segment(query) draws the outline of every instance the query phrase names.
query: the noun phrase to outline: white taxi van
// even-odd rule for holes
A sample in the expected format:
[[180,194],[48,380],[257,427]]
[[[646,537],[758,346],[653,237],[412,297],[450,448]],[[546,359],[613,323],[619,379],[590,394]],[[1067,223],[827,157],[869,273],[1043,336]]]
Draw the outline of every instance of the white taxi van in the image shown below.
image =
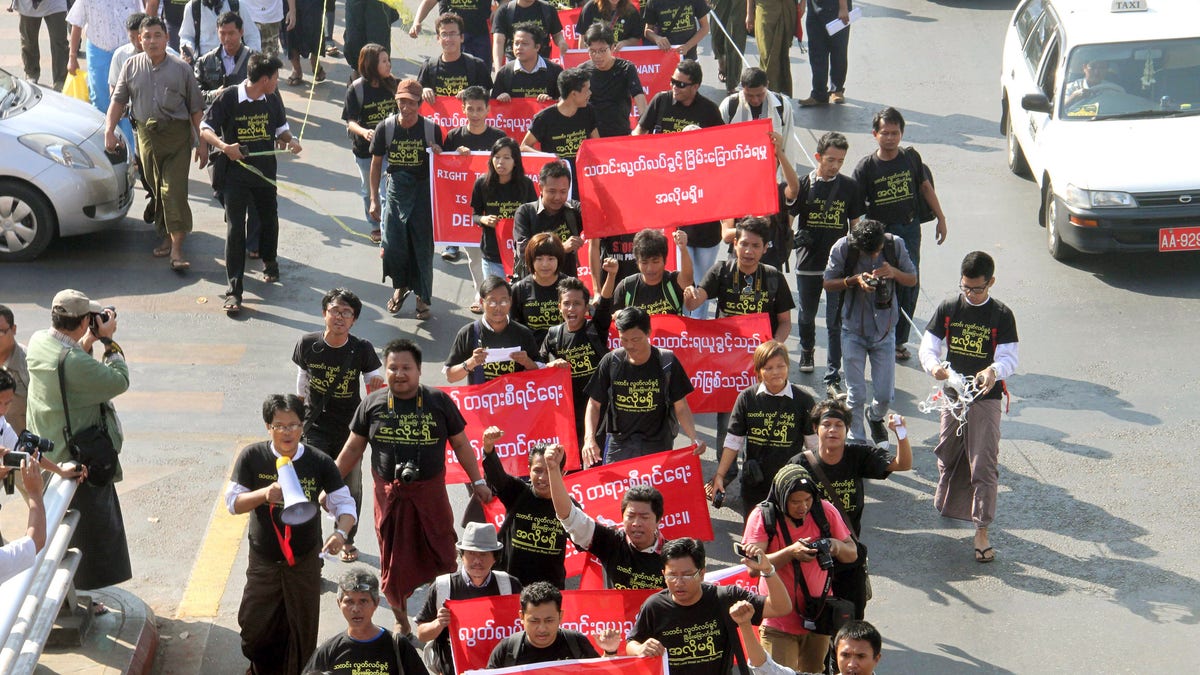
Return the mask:
[[1041,189],[1040,222],[1045,226],[1048,251],[1060,261],[1076,253],[1200,250],[1200,0],[1021,0],[1013,15],[1005,39],[1001,85],[1001,127],[1007,138],[1008,167],[1019,175],[1031,175]]

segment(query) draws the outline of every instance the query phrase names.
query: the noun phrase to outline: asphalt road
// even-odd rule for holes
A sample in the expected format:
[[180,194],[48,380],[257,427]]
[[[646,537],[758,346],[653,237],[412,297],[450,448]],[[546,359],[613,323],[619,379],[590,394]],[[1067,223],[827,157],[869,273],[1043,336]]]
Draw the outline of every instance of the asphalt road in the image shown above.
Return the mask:
[[[874,594],[868,614],[886,636],[882,673],[1033,673],[1078,670],[1117,672],[1185,670],[1200,657],[1200,570],[1191,536],[1200,522],[1190,468],[1200,422],[1192,404],[1200,380],[1192,353],[1199,330],[1197,256],[1188,254],[1089,257],[1065,266],[1048,257],[1036,218],[1037,188],[1007,172],[998,124],[1000,52],[1004,28],[1016,0],[888,0],[861,5],[865,19],[853,28],[847,105],[798,111],[801,139],[809,150],[825,129],[848,134],[853,160],[871,151],[870,117],[882,105],[898,106],[909,121],[904,143],[916,145],[932,168],[950,226],[949,239],[939,248],[926,233],[918,321],[956,287],[958,262],[968,250],[987,249],[998,261],[995,295],[1015,310],[1021,337],[1021,371],[1008,382],[1013,404],[1002,424],[1001,493],[992,539],[999,557],[991,566],[972,562],[970,527],[939,518],[932,506],[936,420],[916,410],[932,384],[913,364],[899,368],[895,409],[909,418],[916,456],[914,471],[870,487],[864,541],[870,547]],[[117,401],[126,432],[122,498],[136,575],[125,587],[145,599],[162,619],[163,644],[156,669],[163,673],[234,673],[246,668],[238,648],[236,613],[245,567],[244,523],[225,516],[219,498],[238,448],[265,435],[258,409],[264,394],[293,390],[292,347],[301,332],[319,329],[320,293],[339,284],[355,289],[367,304],[354,331],[379,345],[402,335],[418,341],[427,353],[426,383],[442,383],[437,367],[454,332],[469,319],[470,278],[465,264],[436,261],[434,319],[418,323],[411,303],[398,319],[386,314],[376,248],[364,240],[357,177],[339,116],[348,67],[339,60],[316,90],[305,125],[307,89],[282,87],[294,130],[303,129],[304,154],[281,161],[281,179],[306,194],[281,196],[281,284],[247,281],[247,310],[235,321],[220,312],[224,226],[201,173],[194,171],[191,193],[197,231],[187,242],[193,269],[181,277],[150,256],[154,235],[137,219],[107,233],[58,242],[36,263],[0,267],[0,301],[16,309],[20,341],[48,324],[48,304],[55,291],[72,286],[120,309],[119,334],[132,366],[132,390]],[[392,32],[397,72],[416,73],[411,61],[436,49],[428,34],[414,42],[397,29]],[[19,72],[15,14],[0,14],[0,65]],[[734,512],[723,510],[710,567],[729,564]],[[323,600],[322,637],[344,627],[330,594]],[[793,48],[795,94],[807,95],[808,62]],[[378,563],[370,535],[361,538],[364,564]],[[700,50],[709,83],[717,82],[707,43]],[[1114,155],[1113,161],[1155,161],[1151,155]],[[701,416],[702,430],[711,442],[713,416]],[[795,374],[796,382],[817,386],[819,378]],[[326,565],[325,577],[335,579],[342,565]],[[345,231],[329,214],[336,215],[358,234]],[[450,493],[461,510],[462,489]]]

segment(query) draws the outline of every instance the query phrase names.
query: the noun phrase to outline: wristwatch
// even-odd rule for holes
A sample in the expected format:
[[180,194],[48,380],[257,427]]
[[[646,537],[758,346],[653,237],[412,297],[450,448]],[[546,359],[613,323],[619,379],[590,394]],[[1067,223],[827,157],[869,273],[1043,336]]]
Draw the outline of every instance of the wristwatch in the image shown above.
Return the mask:
[[476,480],[471,484],[476,487],[481,486],[485,486],[487,485],[487,481],[485,479],[481,478],[481,479]]

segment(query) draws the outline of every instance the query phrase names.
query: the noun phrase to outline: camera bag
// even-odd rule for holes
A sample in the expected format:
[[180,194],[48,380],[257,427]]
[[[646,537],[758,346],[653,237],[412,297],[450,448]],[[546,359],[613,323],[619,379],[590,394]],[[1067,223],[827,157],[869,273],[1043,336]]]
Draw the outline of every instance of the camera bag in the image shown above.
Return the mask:
[[108,485],[114,478],[118,464],[118,453],[109,434],[106,419],[111,409],[108,402],[102,403],[100,422],[77,433],[72,432],[66,393],[65,365],[70,349],[63,349],[58,361],[58,376],[65,420],[64,436],[71,458],[88,469],[87,481],[94,486],[101,487]]

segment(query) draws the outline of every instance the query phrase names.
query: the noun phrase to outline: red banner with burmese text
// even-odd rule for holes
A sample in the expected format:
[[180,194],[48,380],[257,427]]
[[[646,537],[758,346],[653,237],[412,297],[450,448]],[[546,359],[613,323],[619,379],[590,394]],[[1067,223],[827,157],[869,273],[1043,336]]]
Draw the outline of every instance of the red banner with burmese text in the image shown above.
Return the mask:
[[[656,46],[625,46],[617,52],[616,57],[630,61],[636,67],[647,102],[658,93],[670,90],[670,80],[681,59],[679,53],[674,49],[664,51]],[[578,67],[589,60],[588,51],[571,48],[563,57],[563,68]],[[574,42],[568,41],[569,46]]]
[[[695,445],[597,467],[564,476],[564,483],[569,494],[585,512],[601,525],[617,526],[623,521],[620,504],[625,491],[631,484],[650,484],[663,494],[666,511],[659,524],[661,534],[668,540],[686,536],[709,541],[714,535],[704,490],[700,459],[694,453]],[[580,575],[587,566],[591,555],[572,546],[567,547],[565,566],[568,577]],[[484,507],[488,520],[503,522],[504,509],[497,498]],[[603,572],[585,576],[586,583],[581,582],[581,588],[603,588]],[[568,464],[578,465],[578,453],[568,455]],[[593,572],[599,569],[598,563],[593,562]]]
[[[531,447],[540,444],[561,444],[567,451],[567,470],[579,468],[579,453],[575,430],[573,395],[569,371],[561,368],[545,368],[507,374],[483,384],[439,387],[452,398],[466,421],[466,432],[478,461],[482,461],[482,436],[487,427],[496,425],[506,433],[496,444],[496,451],[508,473],[514,476],[528,476],[528,454]],[[451,448],[446,449],[446,483],[469,482],[468,477]]]
[[[759,345],[772,338],[769,317],[765,312],[707,320],[671,315],[651,315],[651,341],[654,346],[672,351],[688,374],[694,389],[687,399],[693,414],[731,411],[739,393],[758,381],[752,365],[752,355]],[[615,325],[610,327],[609,342],[610,350],[620,346]]]
[[[568,49],[575,49],[578,41],[578,35],[576,29],[582,9],[581,7],[566,9],[558,9],[558,16],[563,29],[563,35]],[[562,55],[557,45],[552,38],[546,37],[551,43],[551,59],[562,63]]]
[[465,675],[507,675],[517,673],[532,673],[542,675],[669,675],[663,656],[653,657],[621,657],[594,659],[557,661],[489,670],[471,671]]
[[[519,617],[519,594],[449,601],[445,605],[451,611],[450,632],[455,670],[460,673],[485,667],[496,644],[503,639],[523,629]],[[561,628],[579,631],[588,636],[598,651],[594,636],[598,632],[613,628],[621,633],[622,645],[618,651],[623,651],[625,641],[633,628],[634,619],[645,599],[656,590],[637,590],[563,591]]]
[[[523,140],[535,114],[553,103],[552,101],[544,103],[538,102],[536,98],[515,98],[508,102],[501,102],[494,99],[490,100],[486,121],[488,125],[499,128],[519,143]],[[460,100],[452,96],[438,96],[433,104],[423,102],[419,110],[420,114],[441,127],[444,134],[457,127],[465,126],[468,122]]]
[[583,221],[591,238],[636,232],[651,224],[656,227],[689,225],[754,214],[770,214],[779,211],[773,147],[769,136],[770,120],[758,120],[685,132],[583,140],[576,161]]
[[[486,175],[490,153],[476,152],[462,155],[451,151],[432,155],[431,170],[431,183],[435,245],[480,246],[481,229],[473,223],[470,199],[476,179],[480,176]],[[546,163],[557,159],[554,155],[546,153],[522,153],[524,170],[540,194],[539,172]],[[511,259],[511,217],[507,237],[501,237],[499,225],[496,230],[504,258],[504,246],[509,245],[508,253]]]

